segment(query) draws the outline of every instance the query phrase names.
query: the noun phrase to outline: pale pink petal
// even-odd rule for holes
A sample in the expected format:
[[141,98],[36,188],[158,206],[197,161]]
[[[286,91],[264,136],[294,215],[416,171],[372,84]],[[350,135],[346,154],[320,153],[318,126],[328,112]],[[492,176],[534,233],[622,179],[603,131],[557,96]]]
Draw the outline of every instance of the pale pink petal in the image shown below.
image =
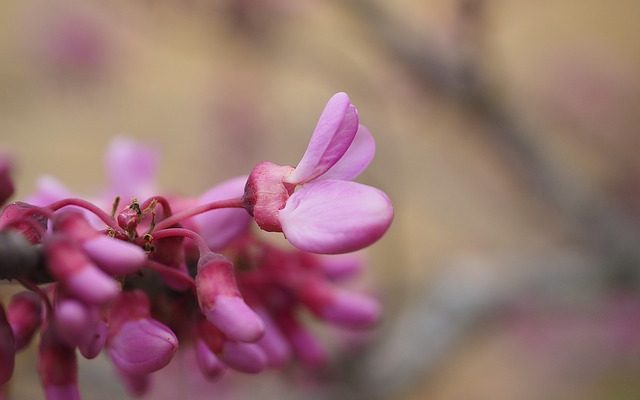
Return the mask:
[[133,197],[146,198],[153,195],[157,165],[157,154],[154,150],[131,139],[122,137],[117,137],[111,141],[106,154],[106,168],[109,179],[109,187],[110,191],[109,195],[117,195],[121,196],[123,201],[127,202]]
[[259,346],[253,343],[247,343],[228,341],[224,345],[220,356],[226,365],[238,371],[254,374],[262,371],[267,366],[267,357]]
[[140,269],[146,260],[146,254],[141,248],[131,243],[103,235],[101,235],[83,242],[82,246],[85,251],[94,262],[104,271],[112,275],[125,275],[135,272]]
[[215,298],[212,308],[203,311],[208,320],[210,321],[229,338],[243,342],[253,342],[259,339],[264,333],[264,326],[262,321],[254,311],[249,308],[242,298],[238,296],[219,295]]
[[336,163],[345,153],[351,144],[358,129],[358,117],[356,108],[351,104],[348,95],[342,92],[334,95],[329,101],[320,117],[305,153],[295,169],[286,179],[287,183],[298,184],[307,182],[324,173]]
[[381,304],[374,298],[366,295],[339,289],[335,289],[333,295],[329,301],[317,310],[318,315],[325,320],[346,328],[369,328],[373,325],[378,322],[381,312]]
[[[198,231],[213,251],[217,251],[223,248],[231,241],[247,230],[252,219],[244,209],[217,209],[200,214],[192,218],[197,226]],[[245,175],[228,180],[214,187],[201,196],[198,201],[198,205],[209,203],[215,201],[239,198],[243,197],[246,182],[248,177]]]
[[389,199],[384,192],[372,187],[349,181],[331,180],[323,180],[305,185],[295,192],[288,200],[284,208],[280,211],[279,216],[283,231],[289,242],[301,250],[318,253],[333,254],[355,251],[370,245],[376,241],[386,232],[393,218],[393,208]]
[[71,197],[75,197],[73,193],[59,181],[55,178],[50,176],[43,176],[38,179],[36,183],[36,191],[27,197],[24,202],[38,206],[46,206],[56,201]]
[[358,130],[351,145],[343,156],[326,172],[316,179],[329,179],[352,180],[361,174],[368,166],[374,157],[376,148],[375,140],[367,128],[360,124]]

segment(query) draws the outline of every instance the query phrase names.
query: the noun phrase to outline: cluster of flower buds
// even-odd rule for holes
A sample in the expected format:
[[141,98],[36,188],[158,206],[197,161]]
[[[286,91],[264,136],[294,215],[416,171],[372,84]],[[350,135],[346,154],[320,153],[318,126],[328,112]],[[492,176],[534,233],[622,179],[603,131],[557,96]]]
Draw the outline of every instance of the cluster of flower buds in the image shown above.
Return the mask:
[[[77,351],[85,358],[93,358],[105,351],[129,392],[142,396],[149,388],[151,374],[167,366],[180,346],[194,352],[196,364],[206,379],[216,379],[229,369],[250,373],[284,366],[296,359],[313,368],[325,365],[329,353],[304,322],[305,313],[344,329],[365,329],[374,326],[382,311],[375,297],[345,289],[340,283],[361,271],[361,259],[349,253],[371,245],[387,231],[393,217],[391,202],[382,191],[352,181],[371,163],[376,147],[370,132],[359,123],[357,112],[345,93],[338,93],[330,100],[320,118],[304,156],[295,168],[266,162],[259,164],[249,175],[228,180],[194,199],[156,195],[152,181],[155,162],[153,153],[135,143],[120,138],[108,151],[108,166],[114,173],[106,195],[114,200],[81,200],[50,178],[42,180],[38,191],[24,202],[7,204],[0,215],[0,264],[0,278],[16,280],[28,290],[14,295],[5,310],[0,304],[0,387],[5,385],[12,375],[15,355],[40,331],[38,370],[47,400],[80,399],[77,383]],[[285,250],[260,238],[250,227],[253,219],[262,230],[281,232],[295,248]],[[0,201],[5,202],[13,191],[8,163],[0,162]],[[121,195],[132,199],[121,206]],[[28,250],[37,254],[28,259]]]

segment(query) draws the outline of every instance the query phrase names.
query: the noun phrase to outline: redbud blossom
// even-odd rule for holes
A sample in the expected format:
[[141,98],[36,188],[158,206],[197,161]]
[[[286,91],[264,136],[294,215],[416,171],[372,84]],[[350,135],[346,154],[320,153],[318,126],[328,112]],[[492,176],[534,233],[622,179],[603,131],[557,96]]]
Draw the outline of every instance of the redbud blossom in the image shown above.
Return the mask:
[[118,286],[116,282],[93,264],[85,255],[79,245],[64,236],[52,235],[45,244],[45,252],[47,256],[49,269],[51,273],[63,286],[67,291],[76,297],[90,304],[103,304],[115,298],[118,292]]
[[359,125],[357,112],[346,94],[338,93],[331,98],[321,116],[305,153],[296,168],[264,162],[256,166],[248,179],[244,197],[245,207],[262,229],[269,231],[282,231],[292,244],[302,250],[318,253],[334,254],[354,251],[365,247],[375,242],[386,232],[393,218],[393,209],[389,198],[380,190],[351,181],[368,166],[375,152],[375,142],[366,127]]
[[122,373],[135,376],[145,375],[163,368],[170,362],[178,347],[178,340],[173,332],[166,326],[150,317],[149,300],[144,292],[137,290],[137,291],[122,293],[114,303],[112,307],[110,319],[109,335],[107,344],[109,356],[114,364]]
[[255,312],[249,308],[243,299],[238,288],[231,262],[222,256],[211,253],[200,257],[196,279],[196,289],[200,307],[207,319],[211,322],[230,339],[245,342],[253,342],[259,339],[264,331],[264,325]]
[[159,370],[168,364],[178,348],[178,341],[175,335],[169,328],[157,321],[150,318],[144,318],[125,322],[115,334],[108,341],[108,352],[111,359],[118,369],[125,373],[133,375],[143,375]]
[[203,340],[197,339],[195,346],[196,359],[199,369],[208,380],[214,380],[220,377],[226,369],[226,367],[207,345]]
[[7,318],[11,326],[15,339],[16,352],[27,346],[31,340],[34,334],[41,324],[42,316],[42,303],[40,298],[35,293],[25,291],[16,294],[12,297],[7,310]]
[[129,274],[137,271],[145,262],[146,256],[143,250],[139,247],[125,241],[116,239],[102,234],[94,229],[81,213],[73,211],[64,211],[55,216],[53,223],[53,227],[55,231],[64,232],[67,236],[80,243],[82,248],[91,259],[103,270],[112,275],[116,275]]
[[50,325],[43,333],[41,337],[38,358],[38,363],[37,367],[47,400],[80,400],[80,396],[77,385],[77,362],[74,349],[62,343],[55,333],[53,328]]

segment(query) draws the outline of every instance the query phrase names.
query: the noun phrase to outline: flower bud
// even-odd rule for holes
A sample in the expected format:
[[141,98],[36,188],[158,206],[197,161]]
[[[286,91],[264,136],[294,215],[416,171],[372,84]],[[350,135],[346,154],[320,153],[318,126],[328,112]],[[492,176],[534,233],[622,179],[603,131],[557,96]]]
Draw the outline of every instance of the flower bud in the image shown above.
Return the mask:
[[301,287],[298,293],[302,302],[318,317],[324,320],[346,328],[369,328],[377,322],[380,316],[381,308],[379,302],[372,297],[338,288],[327,285],[323,282],[314,280]]
[[217,357],[203,340],[199,339],[196,341],[195,348],[196,360],[200,370],[207,380],[214,380],[220,377],[226,369],[225,365]]
[[111,275],[123,275],[130,274],[139,270],[146,260],[146,256],[143,250],[134,244],[107,236],[95,230],[81,213],[73,211],[65,211],[60,213],[54,218],[53,223],[54,230],[63,232],[73,240],[81,243],[81,247],[100,268]]
[[108,344],[108,352],[111,359],[118,369],[124,373],[132,375],[145,375],[163,368],[170,362],[178,347],[178,340],[173,332],[166,326],[151,318],[144,318],[125,322],[115,334],[110,337]]
[[279,329],[266,312],[262,310],[258,312],[258,313],[265,325],[265,332],[261,339],[256,343],[264,352],[267,358],[268,365],[276,368],[283,367],[291,358],[291,347]]
[[115,298],[119,291],[118,284],[114,280],[99,269],[87,258],[77,244],[63,236],[51,236],[44,247],[50,272],[63,286],[71,294],[89,304],[103,304]]
[[313,367],[322,367],[327,364],[329,357],[326,349],[311,332],[301,325],[293,315],[287,313],[280,316],[277,321],[280,328],[283,333],[287,338],[296,356],[304,363]]
[[267,366],[267,357],[258,344],[229,341],[225,341],[220,357],[226,365],[238,371],[253,374],[261,372]]
[[55,307],[54,320],[56,331],[60,340],[70,347],[75,347],[82,343],[87,335],[87,333],[90,328],[90,320],[89,311],[85,305],[76,300],[70,298],[58,301]]
[[80,400],[80,395],[77,384],[77,362],[74,349],[63,344],[56,335],[50,325],[43,333],[41,338],[38,356],[38,363],[37,367],[45,394],[46,400]]
[[16,352],[27,346],[31,340],[34,334],[40,325],[42,320],[42,303],[38,295],[32,292],[24,291],[13,296],[9,304],[7,311],[7,318],[11,326],[15,338]]
[[222,256],[211,253],[201,257],[198,268],[198,272],[195,279],[197,295],[200,307],[205,316],[230,339],[245,342],[253,342],[259,339],[264,331],[264,325],[257,315],[244,301],[237,286],[232,264]]

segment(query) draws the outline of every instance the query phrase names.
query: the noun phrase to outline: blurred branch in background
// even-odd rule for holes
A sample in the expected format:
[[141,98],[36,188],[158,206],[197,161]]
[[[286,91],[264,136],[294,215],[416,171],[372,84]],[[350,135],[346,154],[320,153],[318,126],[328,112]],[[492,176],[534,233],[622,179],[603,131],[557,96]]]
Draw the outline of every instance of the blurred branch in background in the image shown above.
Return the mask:
[[604,274],[615,281],[636,281],[640,261],[640,229],[625,213],[568,171],[559,169],[535,139],[542,136],[529,133],[511,116],[509,108],[494,96],[479,67],[482,47],[482,36],[485,12],[492,3],[482,0],[458,0],[457,48],[451,50],[459,55],[453,62],[442,55],[431,43],[430,38],[420,36],[407,29],[406,25],[387,13],[377,1],[363,0],[348,0],[343,3],[348,5],[356,17],[364,19],[371,32],[388,50],[425,88],[455,102],[461,113],[474,117],[489,128],[479,131],[488,134],[486,139],[501,151],[510,169],[515,170],[532,193],[562,217],[571,223],[576,235],[584,240],[587,247],[599,250]]

